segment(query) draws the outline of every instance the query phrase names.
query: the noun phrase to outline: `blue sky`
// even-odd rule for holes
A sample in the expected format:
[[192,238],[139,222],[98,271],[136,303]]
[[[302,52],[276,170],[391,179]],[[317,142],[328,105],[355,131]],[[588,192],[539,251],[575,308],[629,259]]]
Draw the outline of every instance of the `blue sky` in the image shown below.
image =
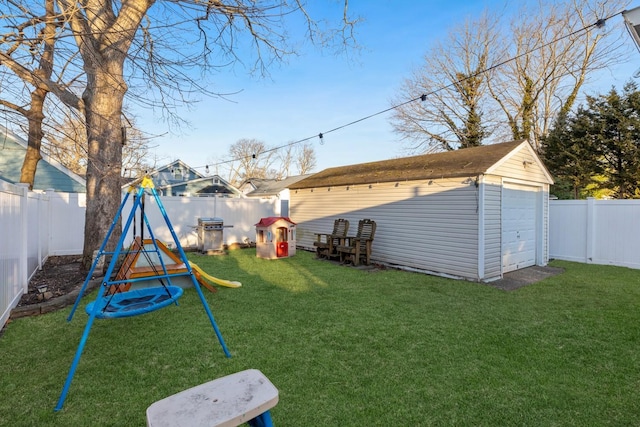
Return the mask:
[[[327,131],[389,108],[391,98],[396,95],[402,82],[414,69],[422,64],[422,58],[433,42],[446,36],[449,28],[479,14],[486,8],[505,8],[505,13],[514,12],[519,2],[512,2],[486,1],[409,1],[374,0],[349,3],[351,13],[364,19],[357,27],[356,37],[362,50],[347,55],[335,56],[305,46],[300,56],[290,58],[288,62],[270,69],[271,77],[264,79],[253,77],[240,67],[217,74],[212,79],[218,92],[240,92],[225,99],[205,99],[189,108],[178,112],[189,120],[189,125],[154,140],[154,152],[163,164],[178,158],[197,169],[211,164],[212,173],[217,173],[213,165],[230,159],[228,147],[241,138],[253,138],[263,141],[269,146],[277,146],[325,133],[323,145],[317,137],[312,139],[317,159],[316,171],[331,167],[393,158],[406,155],[389,122],[392,113],[386,113],[331,133]],[[586,88],[590,93],[607,90],[612,86],[621,87],[640,66],[640,55],[636,54],[632,61],[601,72],[596,84]],[[146,133],[161,134],[169,131],[169,126],[147,112],[136,111],[139,126]],[[339,10],[341,1],[326,1],[327,7]],[[623,18],[616,16],[607,25],[620,24]],[[222,164],[217,172],[224,177],[226,172]],[[632,41],[625,35],[625,43],[632,48]]]

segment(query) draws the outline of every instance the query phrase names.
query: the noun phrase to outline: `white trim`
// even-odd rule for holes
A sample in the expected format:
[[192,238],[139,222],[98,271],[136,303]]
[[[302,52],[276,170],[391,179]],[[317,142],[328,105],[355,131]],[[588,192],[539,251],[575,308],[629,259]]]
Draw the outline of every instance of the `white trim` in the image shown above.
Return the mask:
[[477,262],[478,280],[483,280],[485,273],[485,200],[485,190],[484,175],[480,175],[477,182],[478,188],[478,251]]

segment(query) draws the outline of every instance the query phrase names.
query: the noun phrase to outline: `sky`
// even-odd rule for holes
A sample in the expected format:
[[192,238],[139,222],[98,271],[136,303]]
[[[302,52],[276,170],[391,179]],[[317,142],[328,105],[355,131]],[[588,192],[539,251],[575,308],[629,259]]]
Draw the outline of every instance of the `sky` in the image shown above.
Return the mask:
[[[208,164],[211,172],[226,176],[225,162],[230,160],[229,147],[240,139],[258,139],[271,148],[310,137],[318,161],[314,173],[330,167],[390,159],[407,155],[390,123],[391,111],[332,132],[332,130],[389,108],[403,81],[422,63],[425,54],[434,42],[445,38],[450,28],[469,18],[477,17],[486,8],[504,8],[505,13],[515,13],[519,2],[480,0],[433,0],[429,1],[391,0],[349,1],[349,13],[362,19],[356,28],[356,38],[360,48],[345,55],[334,55],[306,46],[286,63],[271,67],[267,79],[254,76],[240,66],[221,72],[211,78],[217,92],[234,93],[225,98],[204,98],[199,102],[178,110],[178,114],[187,119],[189,124],[178,129],[171,127],[149,111],[135,111],[138,127],[147,134],[162,135],[153,139],[151,144],[159,166],[180,159],[202,172]],[[584,88],[589,93],[602,93],[614,86],[620,89],[640,66],[640,54],[634,53],[629,61],[601,72],[594,83]],[[341,11],[341,1],[325,0],[326,7]],[[606,25],[620,25],[623,17],[615,16]],[[636,49],[626,33],[624,39],[627,49]],[[318,137],[323,132],[322,144]]]

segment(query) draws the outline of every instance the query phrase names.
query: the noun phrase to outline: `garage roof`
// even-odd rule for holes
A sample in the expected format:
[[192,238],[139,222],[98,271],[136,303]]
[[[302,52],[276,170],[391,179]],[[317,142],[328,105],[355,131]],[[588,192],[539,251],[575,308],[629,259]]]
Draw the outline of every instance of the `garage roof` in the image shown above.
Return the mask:
[[494,165],[527,140],[519,140],[510,142],[436,153],[352,165],[340,167],[329,168],[291,185],[289,189],[295,189],[349,185],[428,179],[434,179],[473,176],[485,173]]

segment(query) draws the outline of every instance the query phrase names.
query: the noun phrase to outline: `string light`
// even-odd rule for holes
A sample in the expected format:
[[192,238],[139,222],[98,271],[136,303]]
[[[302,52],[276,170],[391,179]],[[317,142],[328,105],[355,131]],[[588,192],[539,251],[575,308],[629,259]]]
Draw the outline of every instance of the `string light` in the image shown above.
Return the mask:
[[[334,132],[399,108],[411,103],[418,101],[425,102],[428,96],[436,94],[441,91],[448,89],[466,81],[487,73],[523,57],[553,44],[561,40],[572,37],[582,32],[594,27],[599,29],[603,28],[607,20],[623,13],[621,11],[604,18],[600,18],[594,23],[586,26],[553,40],[538,47],[533,48],[520,54],[493,65],[449,84],[438,88],[428,93],[424,93],[416,97],[369,115],[315,135],[265,150],[261,153],[266,153],[279,150],[294,145],[306,142],[318,137],[320,141],[320,145],[324,145],[324,135],[329,133]],[[215,166],[235,162],[243,158],[234,158],[236,159],[227,160],[212,164]],[[256,159],[256,154],[252,154],[252,158]]]

